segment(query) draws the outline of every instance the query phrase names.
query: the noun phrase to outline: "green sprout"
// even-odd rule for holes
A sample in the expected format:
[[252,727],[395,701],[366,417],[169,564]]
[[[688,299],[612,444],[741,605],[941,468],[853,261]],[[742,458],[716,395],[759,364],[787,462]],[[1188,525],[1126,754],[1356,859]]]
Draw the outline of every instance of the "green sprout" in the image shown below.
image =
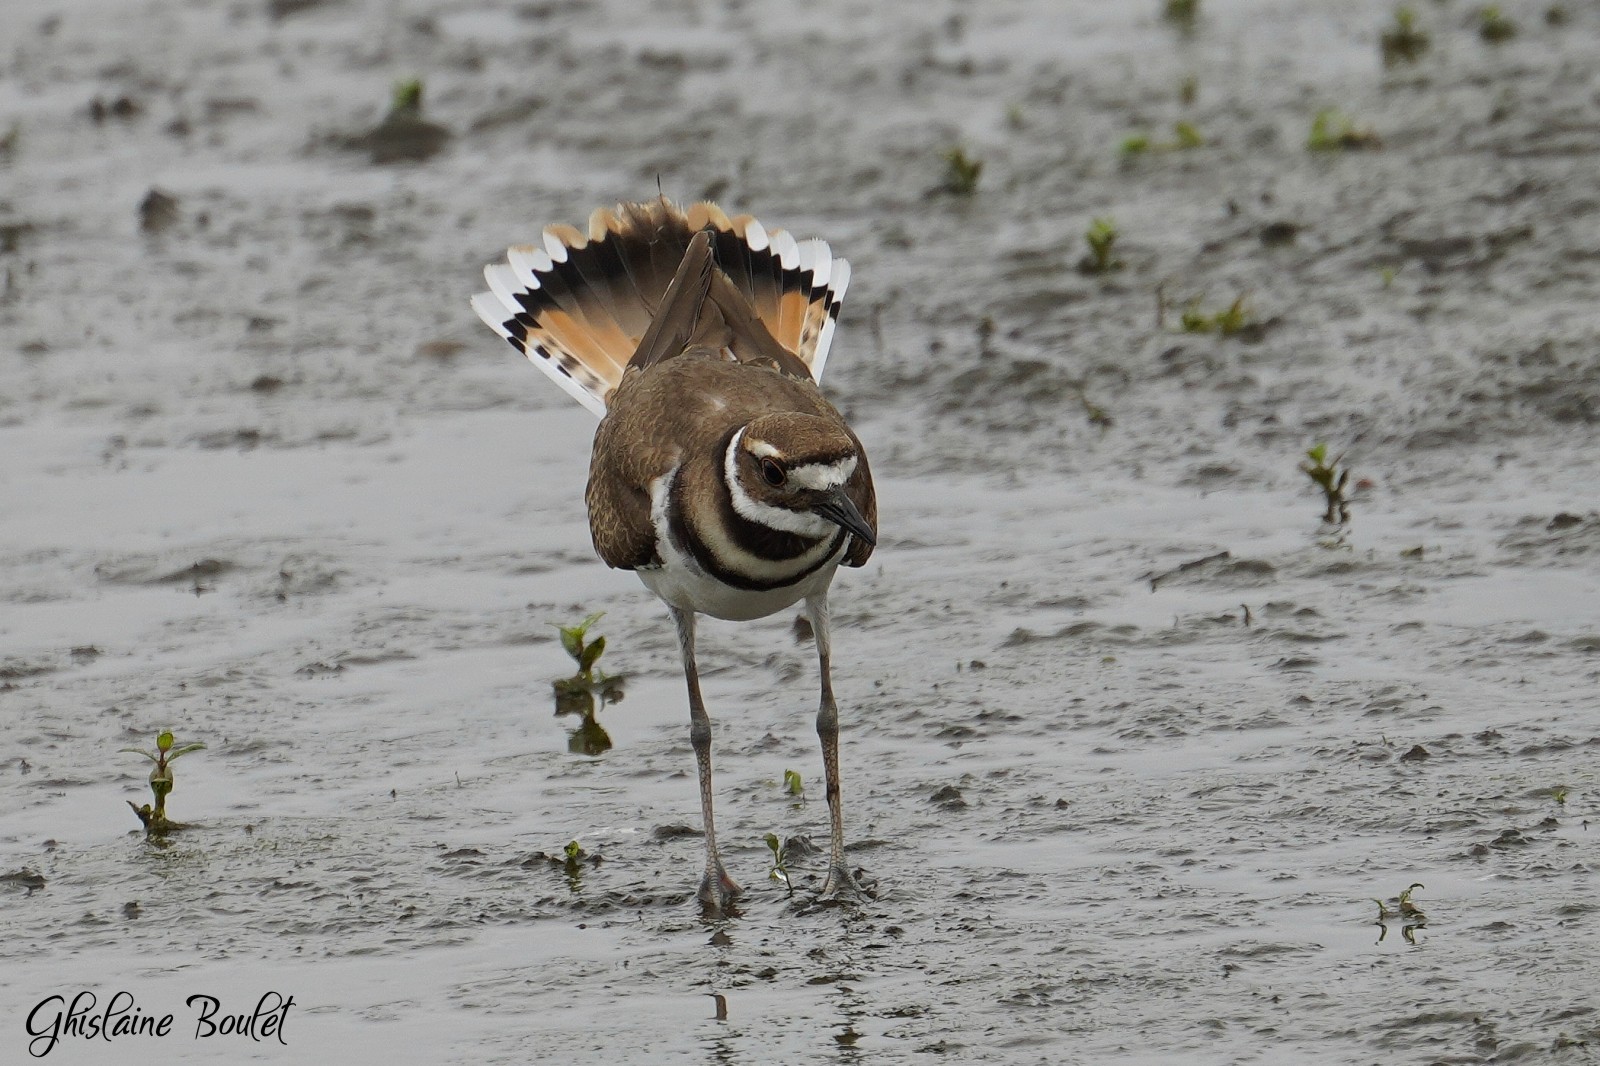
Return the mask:
[[984,164],[981,159],[968,156],[962,147],[957,146],[945,151],[944,158],[946,167],[944,179],[940,187],[942,191],[961,196],[972,196],[977,189]]
[[1372,128],[1359,126],[1347,115],[1334,107],[1317,112],[1313,119],[1306,147],[1312,151],[1346,151],[1381,148],[1381,140]]
[[392,96],[390,116],[401,115],[420,117],[422,112],[423,82],[419,78],[396,83]]
[[1114,257],[1114,247],[1119,235],[1115,222],[1109,217],[1100,217],[1092,220],[1085,234],[1085,240],[1089,248],[1089,255],[1080,260],[1079,268],[1083,273],[1096,274],[1105,274],[1122,268],[1124,264]]
[[1517,35],[1518,28],[1515,22],[1503,14],[1497,5],[1488,5],[1479,10],[1478,17],[1478,33],[1481,39],[1487,43],[1494,44],[1504,43]]
[[783,786],[787,795],[804,798],[804,787],[801,775],[792,769],[785,769],[783,777]]
[[788,843],[780,841],[776,834],[769,832],[763,838],[772,853],[773,859],[773,864],[769,874],[769,879],[779,881],[785,885],[789,896],[793,896],[794,890],[788,869]]
[[1553,789],[1552,795],[1555,802],[1560,805],[1565,805],[1569,794],[1569,789],[1565,786],[1558,786]]
[[154,805],[136,805],[131,801],[126,801],[144,825],[147,835],[159,835],[171,830],[184,828],[182,824],[170,821],[166,816],[165,805],[167,797],[175,788],[175,778],[170,764],[180,756],[206,747],[203,743],[192,743],[176,747],[172,731],[164,731],[157,736],[156,751],[134,748],[124,748],[119,751],[141,755],[155,764],[148,779],[155,801]]
[[621,701],[624,693],[624,677],[603,673],[596,665],[607,647],[604,635],[588,640],[589,630],[605,613],[596,611],[574,625],[552,623],[558,630],[562,647],[574,661],[577,670],[572,676],[552,681],[556,716],[575,714],[580,716],[580,725],[569,738],[569,750],[576,754],[599,755],[612,748],[610,737],[596,719],[597,711],[608,703]]
[[1382,922],[1394,918],[1402,918],[1415,923],[1425,923],[1426,915],[1411,899],[1413,891],[1426,886],[1420,883],[1413,883],[1396,897],[1386,901],[1373,898],[1379,909],[1378,921]]
[[1309,462],[1300,464],[1300,468],[1323,493],[1327,505],[1322,521],[1329,525],[1341,525],[1349,521],[1349,501],[1345,493],[1350,474],[1348,467],[1341,468],[1342,453],[1329,461],[1326,443],[1317,443],[1306,452]]
[[1142,131],[1129,134],[1120,142],[1119,151],[1125,156],[1131,156],[1149,152],[1166,152],[1190,150],[1203,147],[1206,142],[1204,137],[1193,123],[1186,121],[1178,121],[1173,125],[1174,139],[1170,141],[1156,141],[1147,133]]
[[1232,336],[1242,331],[1252,323],[1253,317],[1249,309],[1246,294],[1241,293],[1228,307],[1217,311],[1209,312],[1202,310],[1202,297],[1195,297],[1186,304],[1180,315],[1180,329],[1187,333],[1216,333],[1222,336]]
[[562,647],[573,659],[577,666],[574,678],[590,684],[596,681],[595,666],[605,649],[606,641],[605,636],[600,636],[590,643],[585,640],[589,629],[603,616],[605,612],[594,612],[575,625],[564,626],[558,623],[552,623],[559,631]]
[[1402,62],[1415,62],[1427,49],[1430,43],[1428,35],[1418,29],[1415,11],[1405,5],[1395,10],[1395,24],[1383,32],[1379,41],[1384,65],[1392,66]]
[[380,123],[366,132],[340,138],[339,143],[350,149],[368,152],[374,164],[422,162],[441,152],[453,136],[451,129],[425,119],[423,113],[424,83],[418,78],[395,83],[390,98],[390,109]]

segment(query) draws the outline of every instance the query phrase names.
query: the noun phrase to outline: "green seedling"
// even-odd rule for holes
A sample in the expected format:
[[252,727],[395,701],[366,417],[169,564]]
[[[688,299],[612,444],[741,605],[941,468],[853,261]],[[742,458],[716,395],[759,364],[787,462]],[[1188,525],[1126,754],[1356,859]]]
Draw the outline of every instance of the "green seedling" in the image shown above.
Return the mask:
[[945,165],[945,175],[940,190],[959,196],[972,196],[977,189],[984,164],[982,160],[967,155],[963,148],[958,146],[947,150],[944,155]]
[[569,738],[569,750],[576,754],[600,755],[612,747],[609,736],[596,720],[596,713],[608,703],[619,702],[624,694],[624,677],[604,674],[598,667],[598,662],[607,647],[604,635],[588,640],[589,630],[605,613],[595,612],[574,625],[552,623],[558,630],[562,646],[577,667],[573,676],[552,680],[556,716],[575,714],[580,716],[580,726]]
[[792,769],[786,769],[783,776],[783,786],[786,794],[804,799],[804,787],[801,775]]
[[1412,900],[1412,894],[1417,889],[1426,887],[1420,883],[1413,883],[1396,897],[1386,901],[1374,898],[1379,910],[1378,920],[1381,922],[1397,918],[1416,923],[1426,922],[1426,915]]
[[1358,126],[1348,115],[1337,109],[1330,108],[1319,111],[1313,119],[1306,147],[1312,151],[1348,151],[1381,148],[1381,140],[1371,128]]
[[1481,39],[1487,43],[1494,44],[1504,43],[1517,35],[1518,28],[1515,22],[1503,14],[1497,5],[1488,5],[1479,10],[1478,17],[1478,33]]
[[788,847],[787,842],[781,842],[775,833],[768,832],[763,838],[773,855],[773,864],[769,874],[769,879],[779,881],[785,885],[789,896],[793,896],[794,891],[787,865],[788,859]]
[[392,90],[389,110],[380,123],[364,133],[341,138],[341,142],[346,148],[369,152],[373,163],[382,164],[425,161],[442,150],[454,136],[449,129],[423,118],[424,84],[419,78],[397,83]]
[[1114,247],[1119,235],[1115,222],[1109,217],[1093,218],[1085,234],[1085,240],[1089,248],[1089,255],[1080,261],[1079,268],[1083,273],[1104,274],[1123,268],[1122,261],[1114,257]]
[[1430,43],[1428,35],[1418,29],[1415,11],[1409,7],[1403,6],[1396,8],[1394,25],[1383,31],[1379,42],[1384,65],[1392,66],[1402,62],[1415,62],[1427,49]]
[[1553,789],[1552,795],[1555,802],[1559,805],[1565,805],[1569,794],[1568,788],[1564,786],[1559,786]]
[[406,115],[420,117],[422,113],[423,82],[418,78],[397,83],[392,95],[390,116]]
[[1190,150],[1202,147],[1206,144],[1204,137],[1193,123],[1186,121],[1179,121],[1173,125],[1174,139],[1170,141],[1154,141],[1148,133],[1138,132],[1127,135],[1120,144],[1119,151],[1125,156],[1131,156],[1149,152],[1166,152]]
[[575,838],[564,846],[562,863],[563,871],[570,890],[577,891],[581,888],[581,883],[584,864],[591,858]]
[[605,636],[600,636],[591,642],[585,640],[589,630],[605,613],[596,612],[589,615],[577,624],[564,626],[559,623],[552,623],[558,630],[562,647],[573,659],[577,668],[574,678],[589,684],[596,682],[596,664],[606,648]]
[[1202,309],[1202,297],[1196,297],[1186,304],[1180,315],[1180,329],[1187,333],[1216,333],[1222,336],[1231,336],[1242,331],[1252,323],[1252,315],[1248,307],[1246,294],[1241,293],[1227,308],[1208,313]]
[[1341,468],[1342,453],[1329,461],[1326,443],[1317,443],[1306,452],[1309,462],[1300,464],[1300,468],[1323,493],[1327,505],[1322,521],[1329,525],[1342,525],[1349,521],[1349,501],[1345,494],[1350,475],[1348,467]]
[[167,797],[175,789],[175,778],[170,764],[182,755],[205,748],[204,743],[192,743],[176,747],[174,735],[169,731],[164,731],[157,736],[156,751],[134,748],[124,748],[119,751],[141,755],[155,764],[149,776],[150,787],[155,800],[154,804],[136,805],[131,801],[126,801],[143,824],[148,835],[160,835],[172,830],[184,828],[183,824],[170,821],[166,816],[165,805]]

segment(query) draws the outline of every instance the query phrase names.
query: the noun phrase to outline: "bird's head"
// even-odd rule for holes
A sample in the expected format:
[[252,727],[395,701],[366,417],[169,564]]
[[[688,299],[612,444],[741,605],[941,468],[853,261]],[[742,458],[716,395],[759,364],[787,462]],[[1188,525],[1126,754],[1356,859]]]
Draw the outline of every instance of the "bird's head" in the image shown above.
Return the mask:
[[787,412],[760,416],[738,430],[728,448],[725,471],[735,508],[745,518],[773,528],[810,537],[829,536],[839,527],[869,544],[876,543],[876,531],[853,497],[869,498],[870,489],[860,445],[840,420],[817,415]]

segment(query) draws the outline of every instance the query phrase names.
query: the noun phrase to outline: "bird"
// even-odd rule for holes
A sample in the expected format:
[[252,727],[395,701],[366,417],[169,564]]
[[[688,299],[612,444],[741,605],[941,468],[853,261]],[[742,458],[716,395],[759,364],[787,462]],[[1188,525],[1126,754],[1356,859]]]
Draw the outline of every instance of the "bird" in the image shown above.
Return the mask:
[[705,201],[683,208],[663,197],[594,210],[585,231],[561,223],[544,228],[541,243],[514,246],[483,271],[489,289],[470,300],[479,317],[577,401],[598,416],[585,497],[594,548],[608,567],[633,571],[666,606],[674,625],[686,684],[704,830],[705,870],[696,894],[706,914],[730,914],[741,891],[720,857],[714,825],[710,719],[700,691],[696,654],[697,616],[748,622],[804,602],[818,656],[820,692],[816,726],[822,750],[830,828],[829,866],[819,899],[859,899],[864,890],[846,864],[838,750],[839,710],[832,687],[829,588],[839,566],[864,566],[877,544],[877,506],[867,455],[855,432],[819,389],[851,271],[823,240],[803,240]]

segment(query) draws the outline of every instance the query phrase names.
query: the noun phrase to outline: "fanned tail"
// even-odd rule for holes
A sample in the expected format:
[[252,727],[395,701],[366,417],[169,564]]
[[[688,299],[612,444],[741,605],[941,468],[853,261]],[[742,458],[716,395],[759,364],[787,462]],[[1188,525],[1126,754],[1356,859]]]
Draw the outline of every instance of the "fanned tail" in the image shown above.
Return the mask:
[[[587,234],[564,224],[545,228],[542,245],[517,245],[508,250],[506,262],[484,268],[489,291],[475,295],[471,302],[479,317],[593,413],[603,416],[607,401],[639,347],[696,232],[710,230],[711,255],[733,289],[782,348],[797,357],[814,380],[821,380],[850,269],[822,240],[797,241],[783,230],[769,231],[750,215],[730,219],[716,204],[698,203],[684,211],[664,198],[597,210],[590,216]],[[755,359],[772,353],[745,349],[736,337],[725,352],[732,359]]]

